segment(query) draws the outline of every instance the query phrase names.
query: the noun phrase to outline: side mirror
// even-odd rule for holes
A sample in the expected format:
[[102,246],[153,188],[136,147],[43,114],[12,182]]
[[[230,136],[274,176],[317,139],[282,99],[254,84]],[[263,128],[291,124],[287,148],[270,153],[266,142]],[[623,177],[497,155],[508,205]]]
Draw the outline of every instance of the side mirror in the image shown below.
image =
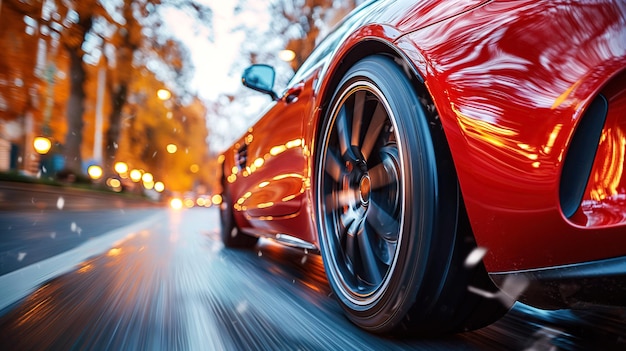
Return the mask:
[[273,100],[278,100],[277,94],[273,91],[275,75],[275,71],[273,67],[265,64],[255,64],[245,69],[245,70],[242,76],[242,81],[243,85],[257,91],[270,95]]

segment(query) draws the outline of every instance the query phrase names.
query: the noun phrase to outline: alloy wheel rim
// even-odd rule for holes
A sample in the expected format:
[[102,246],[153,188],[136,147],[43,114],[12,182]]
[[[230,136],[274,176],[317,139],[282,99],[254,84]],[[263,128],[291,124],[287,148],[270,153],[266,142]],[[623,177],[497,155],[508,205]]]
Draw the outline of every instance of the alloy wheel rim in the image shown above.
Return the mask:
[[357,305],[366,305],[377,299],[387,288],[396,263],[403,232],[405,207],[401,151],[395,119],[388,103],[378,88],[369,82],[359,81],[351,84],[338,98],[324,133],[318,178],[320,211],[319,215],[323,233],[322,239],[330,259],[329,271],[336,281],[341,294]]

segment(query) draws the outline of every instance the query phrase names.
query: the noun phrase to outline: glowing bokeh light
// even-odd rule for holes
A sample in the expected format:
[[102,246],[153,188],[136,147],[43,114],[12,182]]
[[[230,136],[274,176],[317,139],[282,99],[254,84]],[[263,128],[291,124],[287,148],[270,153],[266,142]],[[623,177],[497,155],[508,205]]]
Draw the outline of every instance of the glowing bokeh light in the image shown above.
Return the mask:
[[176,153],[178,149],[178,147],[174,144],[168,144],[166,147],[167,152],[171,154]]
[[278,56],[280,59],[286,62],[290,62],[294,60],[296,56],[295,52],[291,50],[287,49],[279,51]]
[[50,140],[50,139],[40,136],[35,138],[34,137],[33,146],[36,152],[42,155],[47,154],[51,148],[52,144]]
[[142,176],[142,174],[140,170],[134,169],[130,171],[130,177],[133,182],[138,182],[141,180]]
[[97,165],[91,165],[90,167],[89,165],[87,172],[90,177],[91,178],[95,180],[99,179],[101,178],[103,174],[103,168]]
[[143,174],[141,178],[144,183],[150,183],[154,181],[154,178],[152,174],[148,172],[147,172]]
[[121,187],[121,183],[120,180],[113,178],[109,178],[106,183],[107,183],[108,186],[112,188],[117,188]]
[[162,182],[159,181],[154,184],[154,190],[158,192],[163,192],[165,190],[165,186],[163,182]]
[[177,210],[182,209],[183,205],[183,201],[179,198],[174,198],[170,200],[170,207],[173,209]]
[[119,174],[123,174],[128,172],[128,165],[124,162],[116,162],[114,166],[114,170]]
[[172,95],[170,91],[166,89],[161,89],[157,90],[157,97],[161,100],[163,101],[168,100],[170,99]]
[[211,201],[212,203],[216,205],[220,205],[221,204],[223,200],[221,195],[220,194],[216,194],[212,196]]

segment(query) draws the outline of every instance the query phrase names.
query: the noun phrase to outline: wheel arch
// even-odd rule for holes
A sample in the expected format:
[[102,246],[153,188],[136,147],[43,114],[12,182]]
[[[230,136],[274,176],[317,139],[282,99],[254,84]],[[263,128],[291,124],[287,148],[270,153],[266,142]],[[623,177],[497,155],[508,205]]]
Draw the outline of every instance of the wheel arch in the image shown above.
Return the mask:
[[[432,96],[422,75],[417,67],[411,63],[409,56],[391,42],[377,37],[370,37],[357,42],[347,50],[340,50],[339,55],[332,57],[332,62],[338,63],[330,66],[325,74],[327,81],[323,84],[319,94],[316,112],[314,130],[310,137],[312,148],[310,166],[315,168],[315,156],[319,150],[317,146],[320,136],[323,117],[332,102],[333,96],[342,78],[352,66],[361,60],[374,55],[383,55],[392,58],[408,78],[421,99],[425,98],[431,113],[437,110]],[[442,129],[442,138],[437,139],[448,150],[455,174],[458,174],[454,160],[443,124],[438,114],[427,113],[428,122],[431,126]],[[462,198],[462,192],[459,186],[459,190]]]
[[[338,63],[330,68],[326,75],[328,79],[319,97],[319,101],[320,111],[324,111],[331,102],[334,93],[343,77],[351,67],[359,61],[367,57],[375,55],[383,55],[392,57],[397,64],[403,68],[403,70],[412,83],[415,88],[425,89],[424,80],[416,67],[411,64],[407,56],[390,43],[377,38],[369,38],[359,42],[338,56],[333,57],[333,61]],[[319,137],[319,129],[317,127],[315,137]],[[318,118],[318,127],[321,122]]]
[[[378,38],[368,38],[360,41],[347,50],[343,51],[341,55],[333,57],[333,61],[338,63],[330,68],[326,73],[327,81],[320,92],[315,126],[315,130],[311,136],[312,144],[312,153],[311,166],[315,168],[315,156],[318,152],[317,143],[320,137],[323,117],[332,102],[333,96],[342,78],[348,71],[353,66],[361,60],[374,55],[382,55],[391,57],[409,79],[413,87],[418,94],[420,99],[427,99],[423,102],[428,105],[429,112],[436,111],[435,103],[422,75],[416,66],[412,64],[408,56],[398,48],[391,43]],[[442,122],[437,113],[427,113],[428,123],[435,128],[439,128],[442,132],[441,134],[442,138],[438,138],[437,142],[444,143],[443,147],[447,149],[454,168],[455,174],[457,174],[456,165],[454,161]]]
[[[432,98],[425,85],[422,76],[406,55],[391,43],[380,38],[367,38],[358,42],[347,50],[343,51],[337,56],[332,57],[331,61],[338,63],[330,66],[325,74],[327,81],[323,84],[319,94],[316,112],[315,127],[309,140],[313,141],[312,155],[316,154],[320,136],[320,127],[324,121],[323,117],[332,102],[333,95],[337,89],[342,78],[354,64],[367,57],[375,55],[382,55],[390,57],[402,68],[404,73],[409,79],[416,90],[425,92],[432,103]],[[441,121],[437,120],[428,122],[441,125]]]

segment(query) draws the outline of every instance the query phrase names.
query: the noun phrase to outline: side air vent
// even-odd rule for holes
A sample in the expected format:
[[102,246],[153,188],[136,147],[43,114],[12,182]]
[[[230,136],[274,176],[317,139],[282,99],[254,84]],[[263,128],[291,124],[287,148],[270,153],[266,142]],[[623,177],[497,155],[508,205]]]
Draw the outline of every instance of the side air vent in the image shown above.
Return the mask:
[[574,215],[581,203],[589,178],[607,114],[608,110],[608,100],[602,95],[598,95],[586,110],[575,132],[564,162],[560,186],[560,202],[562,210],[565,216],[569,218]]

